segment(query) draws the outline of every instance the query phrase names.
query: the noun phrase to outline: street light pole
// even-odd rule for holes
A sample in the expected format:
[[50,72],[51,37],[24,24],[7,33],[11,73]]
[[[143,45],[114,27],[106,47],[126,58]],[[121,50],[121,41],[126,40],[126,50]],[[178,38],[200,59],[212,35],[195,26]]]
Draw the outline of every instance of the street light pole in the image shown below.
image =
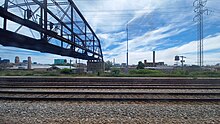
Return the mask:
[[126,26],[127,36],[127,55],[126,53],[127,57],[127,62],[126,69],[126,73],[128,73],[128,22]]

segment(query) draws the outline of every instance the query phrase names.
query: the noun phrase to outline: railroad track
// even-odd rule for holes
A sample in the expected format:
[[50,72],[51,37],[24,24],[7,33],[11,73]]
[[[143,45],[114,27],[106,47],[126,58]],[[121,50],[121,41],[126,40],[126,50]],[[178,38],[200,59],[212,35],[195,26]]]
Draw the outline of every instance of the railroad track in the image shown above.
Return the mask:
[[52,101],[56,100],[61,101],[59,100],[66,101],[117,101],[220,101],[220,93],[200,93],[202,92],[196,93],[179,93],[151,92],[96,92],[92,91],[88,92],[88,91],[83,92],[79,92],[73,91],[75,92],[67,91],[21,91],[5,90],[1,90],[0,93],[0,99],[5,100],[48,100],[48,101],[52,100]]
[[[154,80],[141,80],[141,82],[131,79],[136,82],[111,82],[109,78],[107,81],[98,81],[94,80],[90,82],[85,78],[81,83],[79,80],[71,82],[72,81],[62,82],[63,78],[60,82],[58,79],[53,82],[49,82],[48,78],[46,82],[36,81],[38,82],[31,82],[29,78],[27,82],[5,81],[0,81],[0,100],[32,100],[55,101],[184,101],[207,102],[214,101],[220,102],[220,82],[214,80],[209,82],[207,81],[199,83],[197,80],[191,80],[181,81],[178,83],[174,83],[174,80],[169,80],[158,82]],[[164,92],[159,92],[160,89]],[[177,92],[171,92],[175,90]],[[39,80],[44,80],[42,79],[36,79]],[[190,92],[192,90],[195,92]]]

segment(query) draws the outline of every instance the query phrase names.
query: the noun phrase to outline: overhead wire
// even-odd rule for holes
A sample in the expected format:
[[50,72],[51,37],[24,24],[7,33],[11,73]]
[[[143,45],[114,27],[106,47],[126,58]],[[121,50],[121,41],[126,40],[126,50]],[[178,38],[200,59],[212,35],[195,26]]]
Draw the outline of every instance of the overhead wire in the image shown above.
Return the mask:
[[[110,9],[112,10],[108,9],[110,10],[103,9],[99,8],[101,9],[87,10],[89,9],[83,10],[80,11],[84,12],[90,12],[88,13],[95,12],[101,13],[106,12],[144,12],[149,11],[153,11],[157,10],[155,11],[173,10],[174,12],[178,12],[181,8],[181,7],[179,8],[180,7],[176,8],[162,8],[148,9],[142,8],[144,9]],[[186,8],[190,9],[189,8],[193,9],[194,8],[187,6],[189,7],[182,7],[184,9],[188,9]]]

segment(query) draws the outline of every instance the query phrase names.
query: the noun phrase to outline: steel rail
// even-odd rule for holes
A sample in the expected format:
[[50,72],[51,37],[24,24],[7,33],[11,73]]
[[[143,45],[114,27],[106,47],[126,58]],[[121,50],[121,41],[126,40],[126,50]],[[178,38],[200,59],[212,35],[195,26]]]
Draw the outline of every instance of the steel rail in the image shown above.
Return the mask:
[[205,92],[196,92],[194,93],[190,92],[186,93],[188,92],[181,93],[165,92],[94,92],[96,91],[90,92],[84,92],[68,91],[11,91],[3,90],[1,91],[0,89],[0,94],[48,94],[52,95],[51,94],[55,95],[59,94],[66,95],[220,95],[220,91],[219,93],[213,92],[209,93]]
[[188,98],[184,99],[170,98],[151,99],[145,98],[59,98],[55,97],[51,98],[43,98],[27,97],[29,98],[21,97],[0,97],[0,100],[20,100],[25,101],[23,100],[30,101],[105,101],[114,102],[112,101],[119,102],[128,102],[126,101],[133,102],[137,101],[144,102],[156,101],[169,102],[219,102],[220,100],[220,99],[206,98],[208,99],[198,99]]
[[220,89],[220,87],[216,87],[212,86],[213,87],[201,86],[197,87],[193,86],[193,87],[182,86],[176,87],[178,86],[0,86],[0,89],[4,88],[19,89],[25,88],[38,89]]
[[18,86],[16,87],[21,86],[64,86],[62,87],[67,86],[79,86],[92,87],[93,85],[93,87],[97,86],[95,87],[102,86],[112,86],[116,87],[125,86],[132,86],[130,87],[139,86],[189,86],[187,87],[196,86],[194,87],[201,86],[220,86],[220,84],[161,84],[163,83],[157,84],[153,84],[139,83],[135,84],[137,83],[133,83],[131,84],[132,83],[121,84],[113,83],[115,84],[101,83],[73,83],[67,82],[59,83],[61,82],[57,83],[58,82],[54,83],[55,82],[47,83],[49,82],[45,83],[34,83],[30,82],[32,83],[0,83],[0,87],[3,86]]

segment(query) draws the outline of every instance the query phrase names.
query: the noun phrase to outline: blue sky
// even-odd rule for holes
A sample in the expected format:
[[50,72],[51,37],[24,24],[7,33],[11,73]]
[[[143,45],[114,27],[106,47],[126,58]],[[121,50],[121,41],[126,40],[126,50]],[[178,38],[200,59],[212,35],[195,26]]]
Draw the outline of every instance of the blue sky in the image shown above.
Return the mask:
[[[186,64],[195,65],[197,60],[197,29],[196,24],[193,20],[195,13],[194,14],[193,0],[115,0],[75,0],[76,4],[100,39],[105,61],[110,60],[111,62],[115,58],[117,63],[122,63],[126,62],[126,45],[127,37],[126,26],[128,23],[129,49],[129,64],[136,64],[140,61],[147,60],[152,62],[152,51],[156,51],[156,61],[163,61],[167,64],[172,65],[174,64],[174,55],[182,55],[186,56]],[[213,12],[204,16],[204,64],[207,65],[220,63],[220,9],[217,8],[220,3],[220,0],[208,0],[206,7]],[[17,54],[21,59],[25,59],[31,55],[33,60],[41,63],[53,63],[53,58],[62,58],[71,59],[69,58],[51,54],[43,53],[10,47],[6,47],[0,46],[0,56],[3,58],[10,58],[12,61]],[[0,26],[2,29],[2,19],[0,19]]]

